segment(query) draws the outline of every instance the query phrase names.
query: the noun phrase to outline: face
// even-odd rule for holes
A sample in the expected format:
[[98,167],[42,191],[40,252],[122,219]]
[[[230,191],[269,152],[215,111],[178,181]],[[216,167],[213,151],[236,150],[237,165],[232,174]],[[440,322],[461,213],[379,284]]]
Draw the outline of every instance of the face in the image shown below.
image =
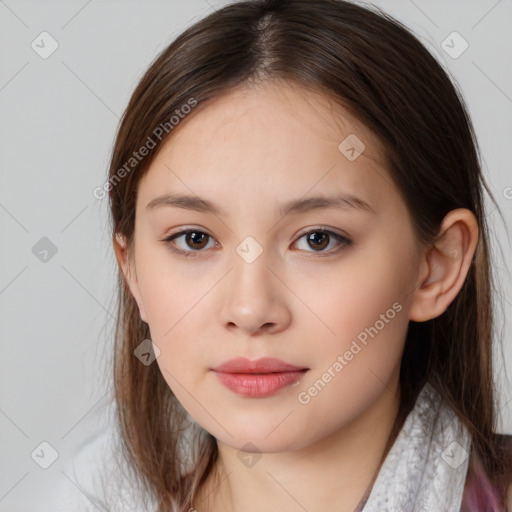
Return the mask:
[[[275,81],[234,91],[208,104],[185,119],[160,152],[139,184],[136,211],[134,256],[130,286],[160,354],[156,361],[169,387],[196,422],[222,442],[240,450],[251,443],[264,453],[302,449],[350,425],[396,383],[408,322],[408,313],[418,273],[419,248],[404,201],[388,175],[381,145],[367,128],[320,94]],[[166,195],[192,196],[178,201],[161,199]]]

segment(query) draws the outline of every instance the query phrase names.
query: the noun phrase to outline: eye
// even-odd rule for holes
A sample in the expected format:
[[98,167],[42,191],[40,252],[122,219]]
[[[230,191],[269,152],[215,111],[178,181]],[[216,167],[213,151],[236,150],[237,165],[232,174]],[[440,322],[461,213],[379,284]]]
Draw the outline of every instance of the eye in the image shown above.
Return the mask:
[[[214,238],[202,231],[195,229],[188,229],[173,234],[162,240],[172,251],[186,257],[190,256],[194,257],[205,248],[208,248],[208,242]],[[306,242],[310,248],[315,249],[312,251],[305,250],[309,252],[326,253],[336,253],[344,247],[351,245],[352,241],[345,237],[330,230],[322,228],[316,228],[301,235],[295,244],[297,244],[301,239],[306,238]],[[330,245],[333,240],[342,248],[326,251],[323,250]],[[184,246],[180,247],[175,241],[182,239]]]
[[[172,251],[186,256],[195,256],[194,252],[198,252],[206,247],[209,239],[213,239],[211,236],[204,232],[194,229],[190,229],[188,230],[180,231],[162,240],[164,245],[168,245]],[[185,249],[179,248],[179,244],[172,243],[175,240],[179,240],[182,236],[186,247],[194,249],[192,251]],[[178,248],[172,246],[177,245]]]
[[[344,247],[351,245],[352,241],[341,235],[327,229],[317,228],[318,229],[311,230],[299,237],[297,244],[301,239],[305,238],[307,246],[314,249],[313,251],[309,251],[305,248],[306,252],[312,252],[327,253],[336,253]],[[341,248],[327,251],[322,250],[330,245],[333,240],[335,240]]]

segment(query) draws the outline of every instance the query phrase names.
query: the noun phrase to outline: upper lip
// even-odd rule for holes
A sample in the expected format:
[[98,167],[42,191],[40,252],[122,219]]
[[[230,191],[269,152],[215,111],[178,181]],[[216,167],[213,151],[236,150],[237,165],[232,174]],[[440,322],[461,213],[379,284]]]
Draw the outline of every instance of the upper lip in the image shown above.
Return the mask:
[[240,373],[244,374],[259,373],[273,373],[299,371],[306,370],[307,368],[289,364],[275,358],[265,357],[252,361],[243,357],[236,357],[238,358],[231,359],[213,368],[213,371],[228,373]]

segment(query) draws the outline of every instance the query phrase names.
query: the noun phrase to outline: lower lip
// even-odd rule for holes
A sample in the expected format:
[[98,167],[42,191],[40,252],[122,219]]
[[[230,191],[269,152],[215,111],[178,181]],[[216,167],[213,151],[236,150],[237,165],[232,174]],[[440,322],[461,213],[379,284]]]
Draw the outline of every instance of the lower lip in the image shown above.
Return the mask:
[[281,372],[264,374],[248,374],[215,372],[222,384],[232,391],[238,394],[249,397],[264,397],[272,395],[284,388],[296,383],[302,378],[306,370],[300,371]]

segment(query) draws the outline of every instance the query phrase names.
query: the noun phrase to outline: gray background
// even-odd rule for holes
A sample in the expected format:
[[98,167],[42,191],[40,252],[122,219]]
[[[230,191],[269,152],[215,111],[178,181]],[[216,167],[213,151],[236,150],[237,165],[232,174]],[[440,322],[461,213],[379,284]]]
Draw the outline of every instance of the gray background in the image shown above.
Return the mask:
[[[0,70],[0,230],[0,309],[1,361],[0,430],[1,448],[0,511],[45,510],[45,498],[65,475],[60,471],[69,456],[89,434],[100,428],[100,418],[111,384],[109,370],[115,309],[114,290],[116,268],[108,231],[107,200],[94,199],[93,188],[103,185],[117,124],[131,92],[149,63],[176,35],[200,17],[227,3],[201,0],[174,1],[42,1],[0,0],[1,65]],[[469,105],[482,151],[486,176],[509,227],[512,219],[512,127],[512,0],[451,1],[383,0],[374,2],[412,28],[457,80]],[[504,340],[509,375],[512,365],[512,296],[510,270],[512,244],[495,209],[488,215],[503,252],[497,252],[497,269],[503,295],[497,335]],[[500,431],[512,433],[512,394],[503,372],[502,356],[497,355],[497,378],[500,389]],[[455,59],[444,51],[442,42],[455,30],[469,43],[468,49]],[[45,440],[58,452],[58,458],[47,470],[39,466],[50,452],[39,446]],[[30,46],[34,40],[39,52],[50,50],[52,41],[38,36],[46,30],[58,44],[58,49],[45,60]],[[463,40],[453,39],[451,54],[462,49]]]

